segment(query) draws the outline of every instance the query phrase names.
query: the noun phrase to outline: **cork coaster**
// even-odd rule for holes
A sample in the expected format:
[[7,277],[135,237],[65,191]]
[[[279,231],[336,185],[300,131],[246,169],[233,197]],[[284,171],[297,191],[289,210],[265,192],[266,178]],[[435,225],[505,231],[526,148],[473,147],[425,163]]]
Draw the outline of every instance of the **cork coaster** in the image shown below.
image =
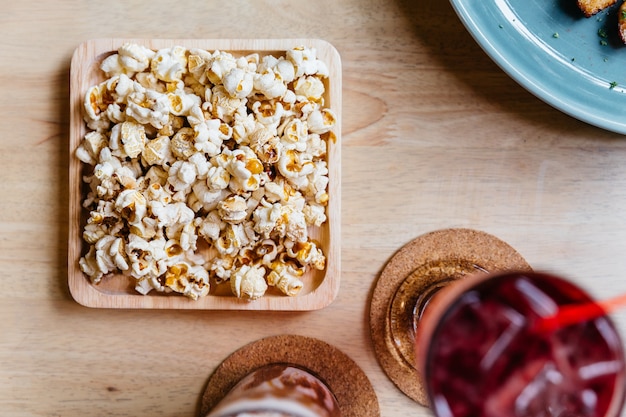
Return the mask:
[[255,370],[267,364],[287,364],[297,366],[309,372],[325,383],[335,396],[343,417],[380,417],[380,412],[376,394],[368,378],[355,362],[335,347],[317,339],[295,335],[280,335],[266,338],[251,343],[234,352],[219,365],[209,379],[201,399],[199,417],[203,417],[244,377]]
[[508,270],[527,271],[532,270],[524,258],[509,245],[496,237],[483,232],[469,229],[444,229],[425,234],[410,242],[395,253],[382,270],[373,292],[370,308],[370,330],[375,352],[380,365],[391,380],[404,394],[424,406],[428,406],[428,399],[422,384],[421,374],[415,369],[414,333],[405,329],[413,325],[411,313],[415,307],[420,308],[420,296],[441,287],[446,280],[460,279],[467,275],[477,273],[496,272]]

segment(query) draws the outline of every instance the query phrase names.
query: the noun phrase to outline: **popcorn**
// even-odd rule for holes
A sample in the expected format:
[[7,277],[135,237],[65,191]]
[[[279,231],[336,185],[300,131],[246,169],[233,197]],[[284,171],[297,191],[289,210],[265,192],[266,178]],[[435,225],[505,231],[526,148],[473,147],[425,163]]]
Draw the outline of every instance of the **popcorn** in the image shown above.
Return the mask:
[[112,135],[110,141],[110,145],[111,149],[118,152],[115,156],[135,158],[140,154],[141,154],[145,146],[146,139],[146,135],[144,126],[133,122],[128,121],[115,125],[112,131]]
[[200,97],[194,94],[190,94],[185,91],[181,89],[176,90],[166,94],[170,105],[170,110],[173,115],[178,116],[183,116],[188,114],[192,108],[199,108],[201,102]]
[[307,120],[309,132],[314,133],[321,134],[325,133],[329,131],[335,126],[336,122],[336,117],[333,112],[329,109],[323,108],[325,109],[317,109],[311,112],[308,117]]
[[218,118],[229,124],[233,119],[239,108],[245,106],[247,102],[247,98],[240,98],[231,96],[223,85],[220,84],[212,88],[211,104],[213,117]]
[[238,224],[227,224],[224,230],[214,244],[215,249],[222,255],[226,255],[235,256],[243,246],[249,243],[249,239],[242,226]]
[[253,266],[243,265],[231,275],[230,279],[232,292],[239,298],[250,300],[256,299],[264,295],[267,289],[268,285],[265,279],[265,269],[261,266]]
[[170,145],[170,138],[167,136],[160,136],[147,142],[141,153],[142,161],[147,165],[162,165],[172,160]]
[[294,88],[297,98],[301,101],[318,102],[322,101],[322,97],[324,93],[325,89],[323,82],[319,78],[312,76],[308,76],[299,78],[295,81]]
[[265,56],[262,60],[257,73],[254,78],[254,88],[268,99],[279,98],[284,96],[288,92],[287,84],[293,81],[295,76],[295,70],[293,64],[283,58],[279,59],[272,56]]
[[213,58],[211,54],[207,51],[200,49],[190,49],[188,57],[188,72],[196,79],[199,84],[206,84],[208,79],[207,76],[207,70],[210,65]]
[[231,194],[228,190],[218,188],[216,189],[212,189],[208,187],[206,182],[198,181],[192,186],[193,197],[195,197],[200,208],[206,211],[210,211],[216,207],[218,203]]
[[303,266],[311,266],[318,270],[323,270],[325,267],[325,258],[322,252],[314,242],[303,242],[287,248],[286,253],[292,258],[297,260]]
[[233,55],[227,52],[216,51],[212,57],[207,69],[206,72],[208,78],[211,83],[217,85],[221,84],[223,77],[233,69],[237,67],[237,62]]
[[115,210],[124,218],[128,220],[128,223],[132,225],[141,223],[142,220],[147,212],[147,203],[143,194],[136,190],[132,189],[126,189],[119,194],[115,203]]
[[266,238],[269,238],[271,233],[276,226],[282,214],[282,205],[279,203],[272,204],[266,201],[262,201],[260,206],[255,209],[253,213],[253,219],[255,224],[254,228],[256,232]]
[[298,210],[291,206],[283,206],[282,209],[281,218],[283,222],[284,230],[284,237],[289,240],[297,242],[303,242],[307,241],[308,235],[308,230],[304,214],[301,210]]
[[322,137],[318,134],[313,133],[308,135],[307,140],[307,146],[304,152],[309,155],[310,155],[315,159],[321,159],[326,155],[327,151],[327,142],[321,138]]
[[219,238],[222,231],[226,228],[226,224],[221,218],[217,210],[213,210],[204,218],[196,218],[195,220],[199,235],[209,242],[216,242]]
[[134,234],[130,234],[128,240],[127,251],[131,265],[131,269],[135,277],[141,278],[142,277],[157,278],[165,273],[167,267],[165,263],[166,255],[164,248],[166,242],[164,238],[148,240],[142,238]]
[[296,150],[300,152],[306,151],[308,135],[308,126],[307,122],[300,119],[295,118],[290,120],[285,124],[281,138],[281,143],[284,148],[290,150]]
[[175,202],[168,204],[164,204],[153,200],[150,204],[150,208],[152,213],[158,220],[159,227],[163,227],[172,226],[178,224],[186,224],[192,222],[196,214],[183,202]]
[[303,270],[297,267],[293,262],[281,260],[277,260],[271,264],[271,271],[267,277],[267,281],[268,285],[277,287],[280,291],[289,296],[294,296],[298,294],[303,287],[303,282],[299,279],[303,274]]
[[277,257],[279,250],[278,246],[274,240],[270,239],[265,239],[259,243],[256,248],[255,251],[256,256],[261,259],[261,264],[263,265],[270,266],[272,262]]
[[243,99],[250,95],[253,88],[253,76],[251,73],[239,68],[233,68],[224,76],[223,81],[224,89],[233,97]]
[[95,262],[97,266],[97,272],[100,277],[108,273],[117,269],[128,269],[128,263],[125,256],[124,246],[124,242],[123,240],[112,235],[107,235],[99,239],[94,246],[95,250]]
[[158,50],[151,61],[151,71],[157,79],[168,82],[173,82],[181,79],[184,73],[186,73],[187,67],[186,49],[180,46],[174,46],[176,47]]
[[284,109],[282,103],[276,100],[266,100],[262,101],[255,101],[251,106],[257,120],[264,125],[274,129],[277,126],[284,115]]
[[319,74],[321,76],[328,76],[328,70],[324,62],[316,58],[317,51],[313,48],[307,48],[297,47],[286,52],[287,59],[292,62],[295,68],[295,77],[299,78],[305,75]]
[[83,105],[87,132],[74,154],[92,170],[83,179],[90,189],[82,205],[88,212],[82,236],[89,249],[79,261],[80,270],[95,284],[111,273],[120,273],[133,279],[136,292],[146,295],[152,291],[180,294],[192,300],[208,296],[212,290],[210,282],[229,285],[233,296],[250,301],[264,296],[270,287],[288,296],[296,296],[304,286],[303,278],[308,270],[324,270],[327,261],[321,248],[309,237],[309,227],[319,227],[327,221],[328,184],[327,145],[338,117],[323,105],[328,70],[312,48],[297,47],[280,56],[253,54],[237,57],[228,52],[186,48],[177,46],[156,51],[128,42],[102,61],[101,68],[108,79],[87,89]]
[[288,180],[293,184],[297,186],[302,183],[302,180],[306,180],[306,176],[310,174],[314,171],[315,167],[313,163],[306,154],[301,153],[294,150],[286,150],[281,156],[277,164],[278,171]]
[[305,217],[306,224],[317,227],[321,226],[327,219],[324,206],[317,204],[307,204],[303,209],[303,213]]
[[249,146],[256,154],[261,161],[265,164],[274,164],[279,160],[282,151],[282,147],[278,137],[272,133],[272,131],[261,124],[257,123],[254,131],[249,134]]
[[126,43],[119,48],[117,54],[114,54],[104,59],[100,67],[108,77],[121,74],[131,75],[135,73],[143,71],[150,66],[150,61],[156,53],[148,48],[136,44]]
[[104,112],[110,103],[110,100],[105,100],[105,95],[107,92],[106,87],[106,83],[101,83],[97,85],[90,87],[86,94],[84,102],[85,116],[87,120],[95,121],[100,119],[102,112]]
[[246,212],[247,208],[246,201],[240,196],[237,195],[226,198],[225,200],[218,202],[218,211],[222,220],[227,223],[233,224],[237,224],[242,222],[247,216]]
[[92,131],[86,134],[83,141],[79,146],[76,152],[76,156],[83,162],[92,165],[96,165],[99,155],[103,148],[108,145],[108,138],[100,132]]
[[138,123],[145,125],[150,125],[158,129],[162,128],[169,122],[170,106],[167,95],[152,89],[143,89],[143,87],[137,91],[130,93],[127,100],[126,115]]
[[183,192],[185,195],[189,193],[197,177],[197,170],[195,165],[191,162],[178,160],[171,166],[169,170],[168,183],[173,191],[179,192]]
[[243,146],[233,152],[229,156],[226,168],[231,175],[230,187],[233,191],[246,192],[258,189],[260,182],[260,174],[263,173],[263,165],[254,152],[248,147]]
[[202,267],[189,265],[188,263],[183,262],[170,266],[165,274],[165,286],[194,300],[207,295],[209,291],[210,287],[208,272]]

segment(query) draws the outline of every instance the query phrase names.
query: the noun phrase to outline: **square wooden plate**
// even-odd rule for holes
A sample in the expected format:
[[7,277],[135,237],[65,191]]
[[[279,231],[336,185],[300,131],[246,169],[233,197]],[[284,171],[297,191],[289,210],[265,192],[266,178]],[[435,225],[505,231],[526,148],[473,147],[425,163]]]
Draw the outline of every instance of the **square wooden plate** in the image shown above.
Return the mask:
[[[323,308],[332,302],[338,293],[340,277],[340,229],[341,173],[340,169],[341,149],[341,64],[339,54],[332,45],[322,40],[312,39],[123,39],[95,39],[80,44],[72,57],[70,75],[70,111],[69,218],[68,283],[71,294],[77,302],[88,307],[105,308],[197,309],[212,310],[313,310]],[[105,80],[105,76],[99,69],[100,62],[107,56],[115,52],[125,42],[137,43],[155,50],[177,46],[225,51],[237,56],[247,55],[251,53],[281,55],[293,47],[303,46],[316,49],[318,58],[325,62],[329,70],[329,76],[326,82],[325,105],[333,110],[337,117],[337,124],[333,131],[338,139],[328,144],[327,160],[329,171],[327,222],[320,227],[309,229],[310,237],[320,243],[327,259],[325,271],[310,271],[303,277],[304,287],[298,296],[292,297],[280,294],[271,288],[263,297],[253,301],[239,300],[228,289],[213,285],[209,295],[195,301],[179,294],[164,294],[153,291],[144,296],[136,292],[131,278],[121,274],[105,276],[99,284],[93,285],[79,268],[79,260],[88,249],[82,238],[83,223],[86,215],[81,203],[85,197],[82,177],[84,173],[82,164],[74,154],[87,130],[83,120],[83,102],[86,91],[91,86]]]

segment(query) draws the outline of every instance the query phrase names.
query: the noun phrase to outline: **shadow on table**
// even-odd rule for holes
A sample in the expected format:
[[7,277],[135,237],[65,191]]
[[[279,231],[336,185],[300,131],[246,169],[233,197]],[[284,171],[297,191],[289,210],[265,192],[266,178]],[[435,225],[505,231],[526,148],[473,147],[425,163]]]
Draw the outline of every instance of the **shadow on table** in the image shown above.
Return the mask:
[[58,272],[57,281],[59,290],[67,300],[72,300],[68,285],[68,229],[69,195],[68,183],[69,179],[69,129],[70,119],[69,96],[70,62],[72,56],[69,55],[62,60],[58,71],[55,75],[55,96],[58,100],[57,119],[59,131],[53,139],[58,142],[57,155],[58,160],[56,178],[56,182],[52,182],[58,187],[56,195],[60,215],[56,234],[58,240],[56,260],[58,266],[54,269]]

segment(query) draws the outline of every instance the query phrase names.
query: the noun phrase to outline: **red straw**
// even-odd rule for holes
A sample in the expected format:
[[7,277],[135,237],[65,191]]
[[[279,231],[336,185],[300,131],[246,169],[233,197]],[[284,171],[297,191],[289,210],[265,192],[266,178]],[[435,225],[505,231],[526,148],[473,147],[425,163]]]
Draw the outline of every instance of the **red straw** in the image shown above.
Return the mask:
[[551,332],[566,326],[592,320],[605,315],[622,307],[626,306],[626,294],[609,299],[593,302],[583,304],[560,306],[558,311],[555,315],[538,320],[535,326],[539,331]]

